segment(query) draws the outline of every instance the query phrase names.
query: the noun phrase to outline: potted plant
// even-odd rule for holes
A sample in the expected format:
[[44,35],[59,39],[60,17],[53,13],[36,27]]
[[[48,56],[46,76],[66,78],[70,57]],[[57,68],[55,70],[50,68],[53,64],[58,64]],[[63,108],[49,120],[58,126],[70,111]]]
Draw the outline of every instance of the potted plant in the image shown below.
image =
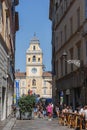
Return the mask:
[[18,103],[20,110],[20,117],[21,115],[20,120],[22,116],[22,119],[30,119],[32,117],[32,113],[33,107],[35,103],[35,96],[33,95],[26,95],[28,96],[23,96],[19,99],[19,103]]

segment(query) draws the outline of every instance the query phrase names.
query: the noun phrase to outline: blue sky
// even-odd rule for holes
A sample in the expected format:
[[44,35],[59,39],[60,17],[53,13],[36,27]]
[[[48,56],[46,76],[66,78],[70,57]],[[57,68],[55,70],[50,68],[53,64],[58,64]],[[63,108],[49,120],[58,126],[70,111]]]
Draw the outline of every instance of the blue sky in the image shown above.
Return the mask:
[[51,56],[52,51],[51,40],[51,21],[49,19],[49,0],[20,0],[19,3],[19,4],[16,8],[16,9],[19,13],[19,30],[16,34],[16,52],[15,59],[16,57],[15,65],[15,69],[19,69],[23,72],[26,71],[26,66],[25,68],[26,62],[26,50],[28,49],[30,41],[32,38],[34,34],[35,31],[36,33],[36,35],[40,42],[40,46],[43,52],[43,63],[46,67],[46,71],[50,71],[51,69]]

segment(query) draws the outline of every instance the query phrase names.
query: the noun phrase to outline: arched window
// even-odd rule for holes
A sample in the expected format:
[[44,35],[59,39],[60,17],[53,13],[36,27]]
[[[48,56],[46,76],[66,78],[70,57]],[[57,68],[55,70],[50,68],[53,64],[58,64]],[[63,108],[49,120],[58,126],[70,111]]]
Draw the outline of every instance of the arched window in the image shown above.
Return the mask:
[[36,56],[33,56],[33,57],[32,61],[35,62],[36,62]]
[[38,58],[38,62],[40,62],[40,58]]
[[30,62],[30,58],[28,58],[28,62]]
[[36,48],[37,47],[33,46],[33,50],[36,50]]
[[35,86],[36,86],[36,80],[34,78],[32,81],[32,85]]

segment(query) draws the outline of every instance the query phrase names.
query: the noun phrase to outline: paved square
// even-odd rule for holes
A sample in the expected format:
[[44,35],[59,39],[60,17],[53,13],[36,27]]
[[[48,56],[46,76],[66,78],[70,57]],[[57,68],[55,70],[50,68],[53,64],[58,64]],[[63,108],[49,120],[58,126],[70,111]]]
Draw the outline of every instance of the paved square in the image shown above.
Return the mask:
[[14,126],[12,130],[73,130],[73,129],[66,127],[68,126],[63,126],[59,125],[57,119],[53,119],[52,121],[48,121],[47,119],[37,119],[33,120],[17,120],[15,125]]

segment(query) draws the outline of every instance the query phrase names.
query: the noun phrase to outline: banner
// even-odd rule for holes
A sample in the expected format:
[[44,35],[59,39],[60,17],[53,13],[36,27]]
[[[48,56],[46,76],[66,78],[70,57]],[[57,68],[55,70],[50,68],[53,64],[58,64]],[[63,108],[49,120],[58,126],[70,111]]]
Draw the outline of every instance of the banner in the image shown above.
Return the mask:
[[16,81],[16,102],[18,105],[18,101],[20,97],[19,92],[19,81]]

